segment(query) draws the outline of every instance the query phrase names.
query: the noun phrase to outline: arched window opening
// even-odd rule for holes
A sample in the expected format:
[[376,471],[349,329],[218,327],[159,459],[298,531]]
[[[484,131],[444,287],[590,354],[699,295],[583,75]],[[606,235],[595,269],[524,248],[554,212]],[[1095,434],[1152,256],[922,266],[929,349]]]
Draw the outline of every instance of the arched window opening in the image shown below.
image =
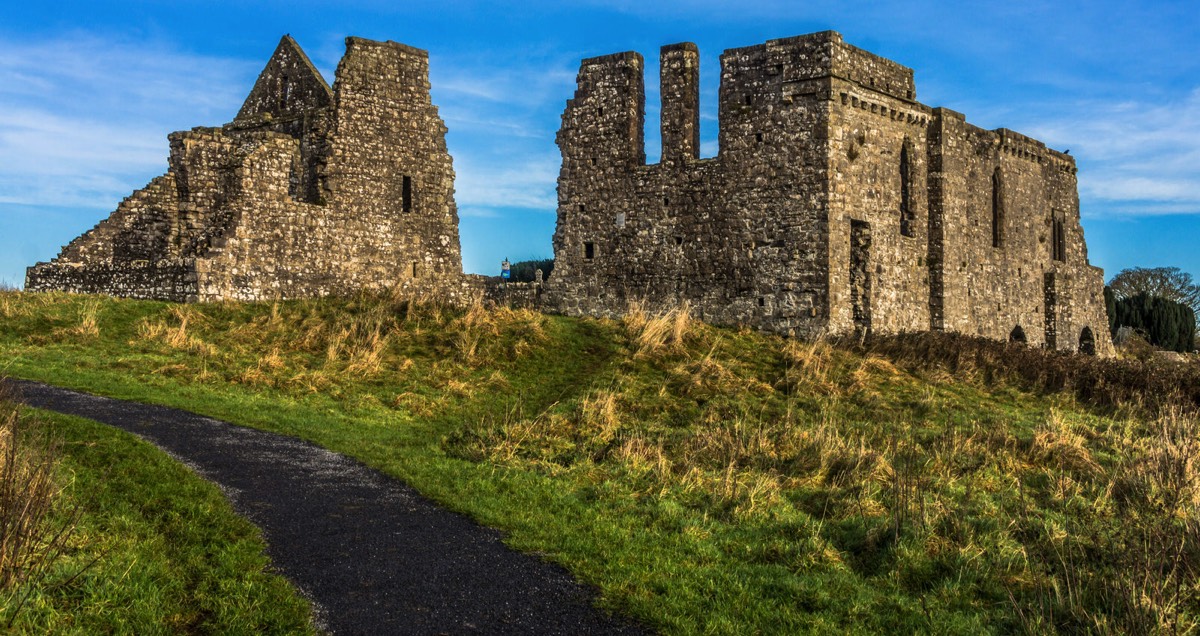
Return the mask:
[[1005,209],[1003,191],[1003,177],[1000,169],[998,166],[993,173],[992,182],[992,246],[998,248],[1003,247],[1004,239],[1004,223]]
[[903,236],[914,236],[915,214],[912,198],[911,176],[911,170],[909,154],[909,143],[907,139],[902,145],[900,152],[899,166],[900,178],[900,231]]
[[1009,338],[1009,342],[1023,344],[1027,344],[1027,338],[1023,328],[1017,324],[1011,332]]
[[1094,335],[1090,327],[1084,327],[1081,332],[1079,340],[1079,352],[1086,355],[1095,356],[1096,352]]

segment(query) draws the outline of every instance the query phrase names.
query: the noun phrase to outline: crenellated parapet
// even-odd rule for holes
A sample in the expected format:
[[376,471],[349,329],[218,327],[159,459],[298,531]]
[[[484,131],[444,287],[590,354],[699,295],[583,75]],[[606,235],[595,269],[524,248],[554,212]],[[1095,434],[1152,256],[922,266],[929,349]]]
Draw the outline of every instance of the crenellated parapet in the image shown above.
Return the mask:
[[713,322],[748,325],[801,336],[859,331],[949,330],[1007,339],[1018,333],[1027,344],[1110,352],[1101,294],[1102,274],[1088,264],[1079,211],[1074,159],[1007,128],[990,131],[969,124],[961,113],[918,103],[912,69],[845,43],[839,34],[829,31],[728,50],[722,54],[717,156],[699,159],[699,53],[693,44],[669,45],[660,50],[662,160],[647,166],[642,141],[644,94],[641,56],[633,51],[583,60],[575,97],[567,103],[557,140],[563,157],[555,245],[556,265],[546,295],[559,310],[573,314],[616,315],[633,299],[657,307],[687,301],[702,317]]

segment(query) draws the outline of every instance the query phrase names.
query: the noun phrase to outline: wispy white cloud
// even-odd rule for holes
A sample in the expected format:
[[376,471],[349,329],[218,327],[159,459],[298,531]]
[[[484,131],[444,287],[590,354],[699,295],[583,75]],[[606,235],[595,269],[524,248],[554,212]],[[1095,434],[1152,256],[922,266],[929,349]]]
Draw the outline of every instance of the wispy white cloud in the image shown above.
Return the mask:
[[430,62],[432,94],[449,129],[447,141],[454,157],[456,198],[462,218],[500,218],[529,211],[553,214],[557,207],[556,185],[561,159],[554,142],[562,106],[574,90],[578,60],[560,52],[551,55],[535,49],[496,55],[433,56]]
[[556,189],[560,158],[557,154],[540,156],[536,155],[517,157],[511,162],[480,165],[471,160],[456,160],[456,201],[463,216],[493,217],[501,215],[497,210],[517,208],[555,213],[557,206],[557,196]]
[[537,108],[545,105],[552,95],[564,100],[571,92],[564,92],[564,87],[574,90],[575,73],[568,61],[562,60],[547,68],[546,61],[540,58],[508,60],[506,67],[496,67],[494,62],[482,63],[468,65],[459,60],[434,58],[431,62],[431,77],[434,92],[452,95],[457,98],[473,98]]
[[0,40],[0,165],[0,204],[40,206],[73,206],[94,209],[112,208],[126,194],[166,169],[167,133],[201,124],[219,124],[231,119],[258,69],[256,63],[184,53],[154,42],[131,42],[77,31],[55,39],[31,41]]
[[1114,215],[1200,214],[1200,87],[1175,99],[1151,102],[1123,101],[1114,103],[1096,100],[1064,104],[1050,111],[1042,110],[1040,123],[1030,122],[1029,133],[1054,147],[1070,148],[1080,164],[1080,191],[1085,214]]

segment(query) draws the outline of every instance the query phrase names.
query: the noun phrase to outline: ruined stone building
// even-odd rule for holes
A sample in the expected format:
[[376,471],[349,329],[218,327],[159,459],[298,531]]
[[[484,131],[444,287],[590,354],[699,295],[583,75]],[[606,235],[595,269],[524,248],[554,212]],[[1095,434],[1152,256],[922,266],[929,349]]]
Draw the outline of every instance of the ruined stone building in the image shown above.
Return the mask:
[[643,144],[644,95],[643,58],[632,51],[583,60],[557,139],[562,154],[554,268],[546,294],[559,309],[570,314],[613,315],[635,298],[657,306],[688,300],[703,319],[807,336],[858,331],[946,330],[1084,352],[1111,352],[1102,293],[1102,271],[1089,265],[1080,219],[1074,159],[1007,129],[984,130],[970,124],[959,113],[918,103],[911,69],[844,43],[837,32],[821,32],[723,52],[719,98],[719,151],[714,158],[699,158],[698,50],[690,43],[667,46],[660,51],[662,161],[647,166]]
[[375,287],[416,286],[440,276],[461,277],[461,258],[451,159],[445,143],[445,127],[430,99],[427,52],[400,44],[348,37],[332,90],[292,38],[284,36],[232,124],[170,134],[169,170],[124,200],[112,215],[65,247],[55,260],[28,268],[26,290],[54,289],[178,301],[307,297]]
[[[687,300],[704,320],[804,336],[862,331],[946,330],[1086,352],[1110,353],[1100,270],[1087,264],[1073,158],[1010,130],[980,130],[954,111],[917,103],[912,70],[844,43],[836,32],[824,32],[726,51],[721,58],[718,156],[699,158],[699,55],[692,43],[661,49],[662,160],[647,166],[644,149],[644,64],[637,52],[584,59],[574,98],[568,101],[557,140],[562,153],[553,276],[529,300],[569,314],[615,315],[637,299],[659,308]],[[383,287],[431,289],[442,295],[488,290],[482,277],[463,277],[451,162],[445,143],[445,127],[430,99],[427,52],[401,45],[348,37],[332,90],[293,40],[285,35],[232,123],[171,134],[168,172],[125,199],[111,216],[66,246],[55,260],[28,268],[26,290],[62,290],[181,301],[304,297]]]

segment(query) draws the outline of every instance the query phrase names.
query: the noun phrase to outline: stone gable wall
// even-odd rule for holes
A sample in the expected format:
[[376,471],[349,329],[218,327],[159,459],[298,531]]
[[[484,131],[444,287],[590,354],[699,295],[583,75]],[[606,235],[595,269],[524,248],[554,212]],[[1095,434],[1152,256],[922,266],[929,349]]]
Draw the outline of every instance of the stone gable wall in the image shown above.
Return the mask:
[[463,296],[457,213],[453,196],[453,167],[445,143],[445,127],[430,99],[427,52],[399,44],[350,38],[332,90],[291,38],[284,36],[235,120],[219,128],[199,128],[170,135],[169,172],[126,199],[108,219],[64,248],[58,259],[29,268],[26,289],[52,289],[179,301],[284,298],[341,294],[364,288],[400,287],[422,292],[442,288],[451,296]]

